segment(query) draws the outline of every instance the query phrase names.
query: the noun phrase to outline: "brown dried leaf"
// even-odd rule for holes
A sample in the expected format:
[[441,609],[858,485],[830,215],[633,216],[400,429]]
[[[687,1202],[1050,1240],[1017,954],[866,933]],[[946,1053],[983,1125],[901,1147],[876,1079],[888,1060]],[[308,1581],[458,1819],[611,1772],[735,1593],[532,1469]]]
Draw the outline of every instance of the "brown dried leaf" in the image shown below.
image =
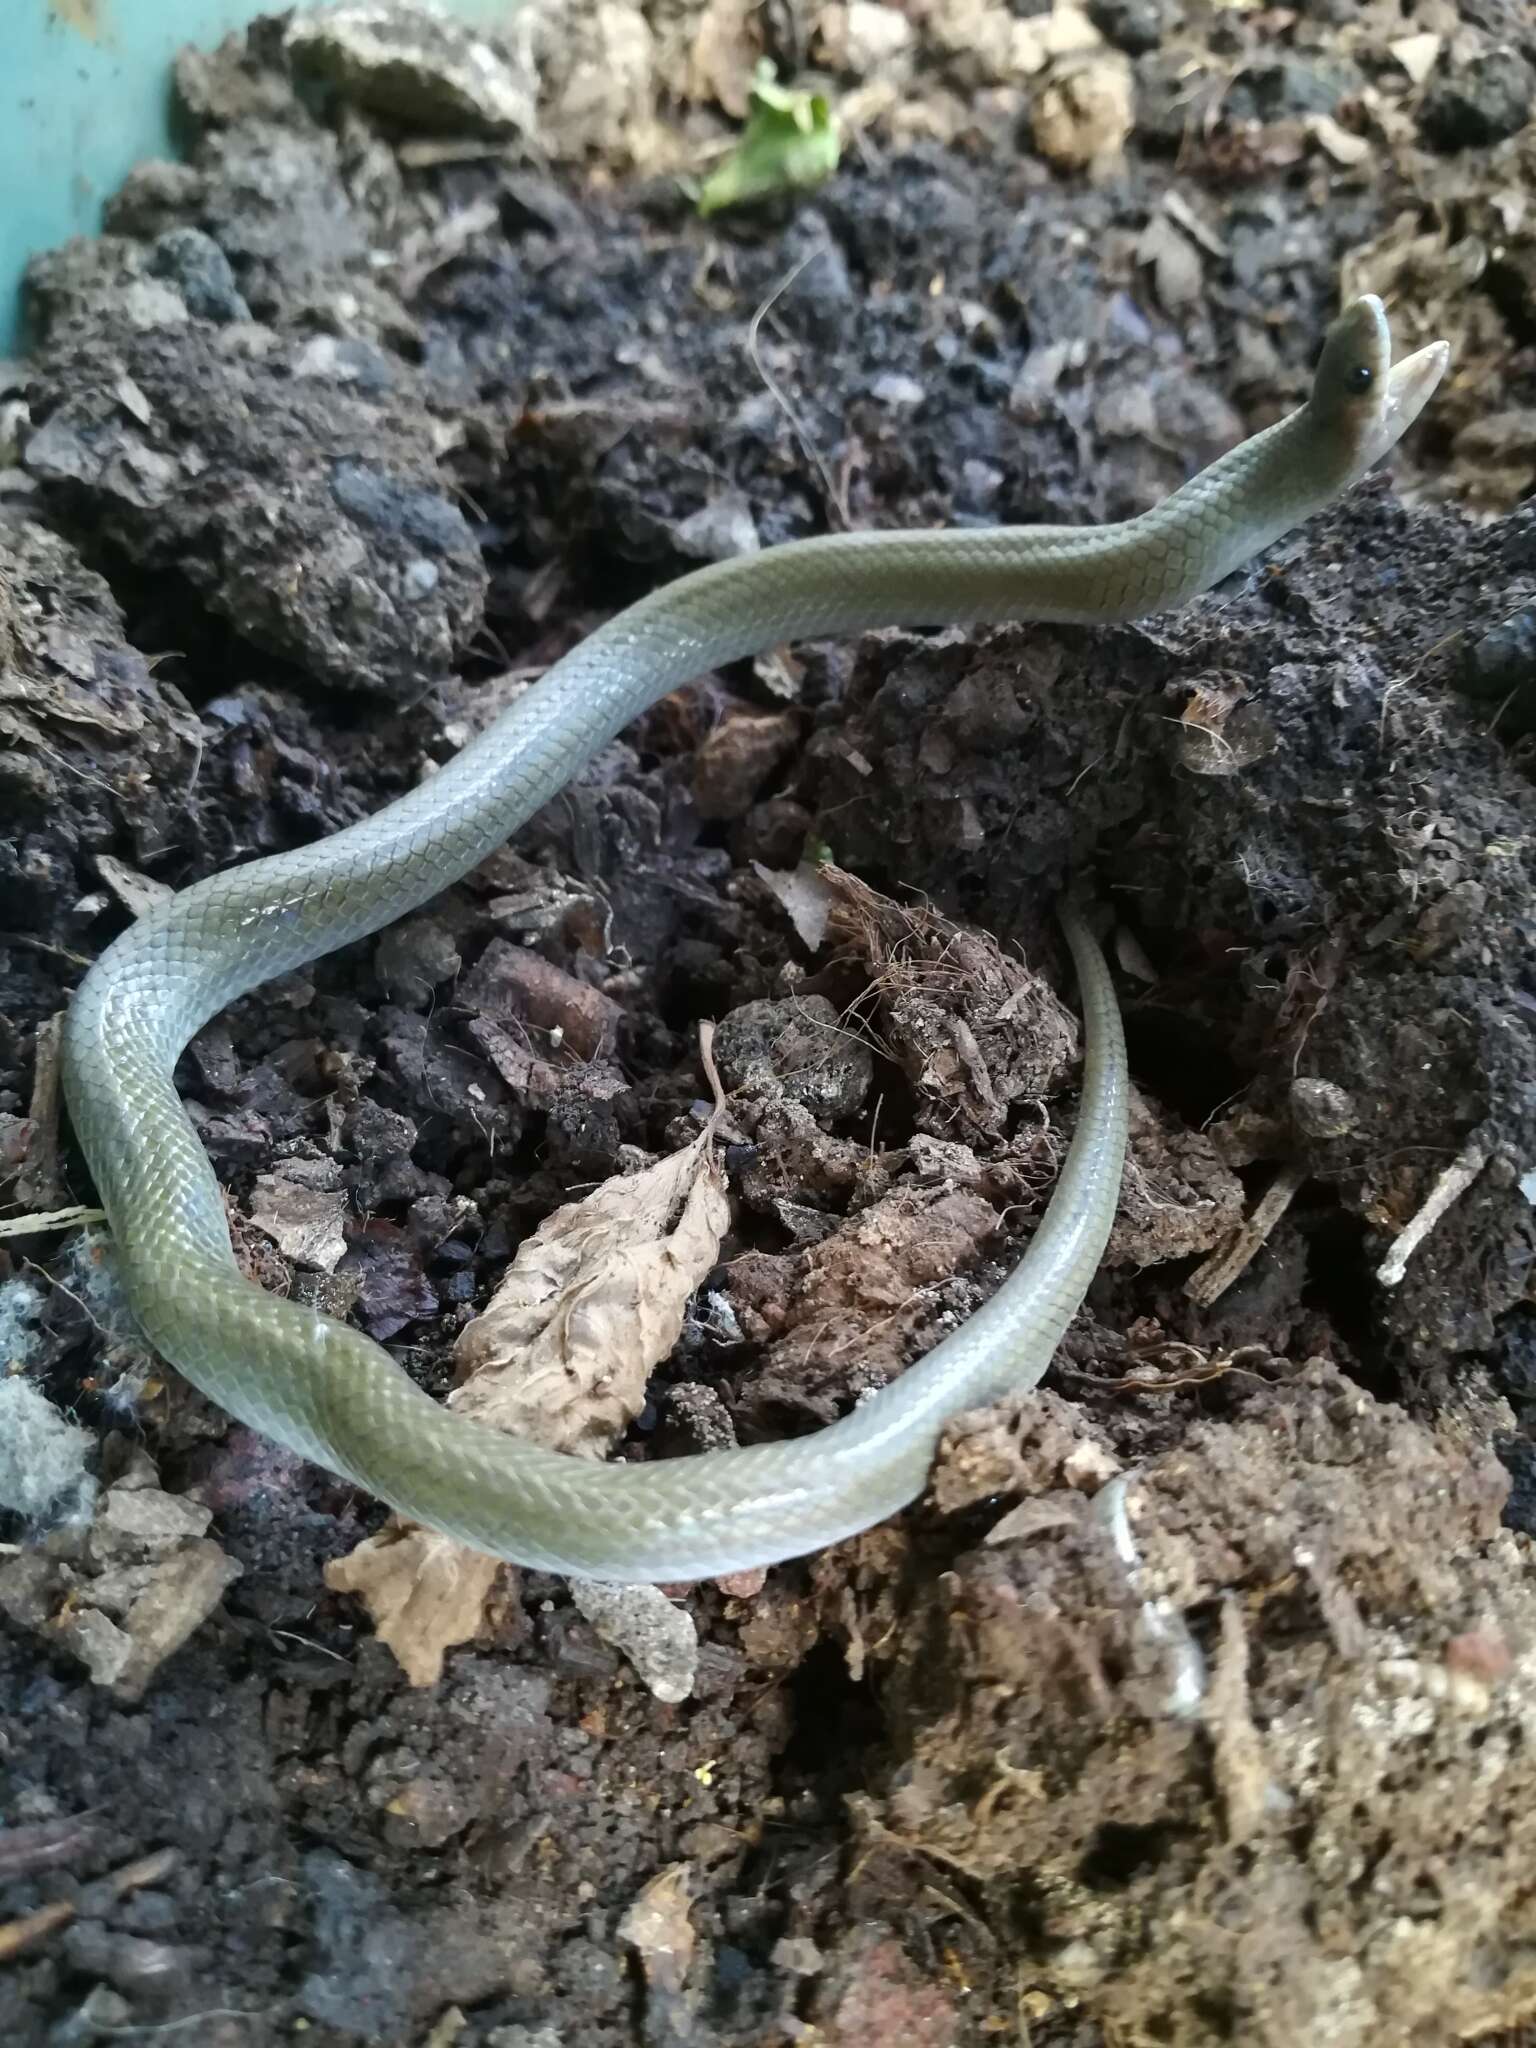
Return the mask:
[[724,1181],[713,1157],[713,1129],[708,1127],[691,1146],[636,1173],[608,1181],[583,1200],[554,1213],[524,1244],[490,1304],[457,1340],[456,1359],[466,1380],[448,1398],[458,1413],[554,1448],[601,1458],[642,1407],[649,1374],[677,1342],[689,1298],[715,1262],[730,1217]]
[[[602,1457],[643,1404],[648,1375],[677,1341],[688,1299],[715,1262],[730,1216],[724,1180],[713,1156],[714,1120],[690,1147],[633,1175],[618,1177],[550,1217],[524,1245],[486,1311],[462,1332],[455,1351],[461,1371],[471,1374],[449,1397],[451,1406],[477,1421],[562,1451]],[[412,1684],[435,1684],[447,1649],[474,1636],[500,1563],[435,1534],[396,1520],[326,1571],[327,1584],[359,1596]],[[703,1044],[705,1066],[715,1081],[708,1035]]]
[[648,1985],[675,1994],[682,1990],[693,1958],[696,1936],[688,1916],[692,1902],[692,1868],[686,1861],[667,1866],[647,1882],[619,1922],[619,1937],[635,1949]]
[[374,1620],[376,1634],[390,1649],[413,1686],[430,1686],[438,1681],[447,1650],[476,1636],[486,1602],[501,1562],[468,1549],[439,1533],[392,1520],[376,1535],[325,1567],[325,1581],[333,1591],[352,1594],[361,1600]]
[[1180,724],[1180,755],[1183,766],[1193,773],[1216,777],[1235,775],[1275,751],[1279,739],[1262,707],[1242,697],[1238,692],[1206,685],[1197,688],[1182,713]]
[[688,51],[683,96],[688,100],[701,103],[715,102],[737,121],[746,119],[749,109],[749,90],[762,49],[755,0],[707,0]]

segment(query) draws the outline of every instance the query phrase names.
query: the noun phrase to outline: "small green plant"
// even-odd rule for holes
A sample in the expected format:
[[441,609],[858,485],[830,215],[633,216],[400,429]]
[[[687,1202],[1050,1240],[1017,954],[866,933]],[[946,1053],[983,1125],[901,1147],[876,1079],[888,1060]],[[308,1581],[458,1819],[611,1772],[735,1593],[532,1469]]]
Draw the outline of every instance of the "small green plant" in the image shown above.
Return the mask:
[[825,95],[787,89],[776,84],[772,62],[765,59],[759,63],[750,97],[747,123],[737,147],[703,183],[697,203],[701,216],[784,192],[810,190],[830,176],[840,160],[841,137],[835,115]]

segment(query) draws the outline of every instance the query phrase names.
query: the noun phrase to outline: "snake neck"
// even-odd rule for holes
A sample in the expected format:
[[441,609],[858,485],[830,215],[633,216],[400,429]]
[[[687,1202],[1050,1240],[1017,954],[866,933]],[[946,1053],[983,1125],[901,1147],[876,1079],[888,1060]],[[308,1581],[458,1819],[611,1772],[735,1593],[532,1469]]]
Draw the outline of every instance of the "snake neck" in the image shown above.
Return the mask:
[[1171,608],[1211,588],[1321,510],[1356,477],[1349,451],[1320,427],[1307,404],[1218,459],[1155,507],[1109,530],[1131,558],[1144,559],[1166,549],[1177,572],[1144,610]]

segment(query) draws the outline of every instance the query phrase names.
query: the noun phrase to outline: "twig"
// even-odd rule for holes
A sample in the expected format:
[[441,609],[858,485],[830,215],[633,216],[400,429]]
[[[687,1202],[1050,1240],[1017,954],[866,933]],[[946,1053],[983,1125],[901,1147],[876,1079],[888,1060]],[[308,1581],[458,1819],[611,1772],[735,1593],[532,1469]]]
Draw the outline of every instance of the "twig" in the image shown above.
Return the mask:
[[[8,1960],[73,1919],[78,1909],[77,1902],[59,1901],[0,1926],[0,1961]],[[158,1883],[177,1864],[178,1851],[167,1848],[147,1855],[109,1875],[105,1882],[114,1897],[121,1897],[134,1890]]]
[[75,1205],[66,1208],[43,1212],[33,1212],[0,1220],[0,1239],[98,1223],[106,1221],[106,1212],[100,1209],[81,1205]]
[[843,493],[839,491],[828,466],[797,409],[764,363],[759,348],[759,333],[766,315],[821,251],[814,246],[786,274],[755,312],[749,326],[747,344],[752,362],[767,389],[785,415],[801,444],[803,451],[819,473],[832,511],[846,530],[852,525],[851,516]]
[[190,2026],[200,2026],[209,2020],[219,2018],[239,2020],[262,2021],[268,2016],[264,2010],[231,2008],[211,2008],[162,2022],[146,2022],[123,2025],[103,2025],[97,2021],[94,2030],[110,2038],[140,2039],[176,2033]]
[[95,1843],[100,1809],[77,1815],[0,1830],[0,1881],[9,1881],[68,1864]]
[[0,1926],[0,1962],[12,1959],[56,1929],[67,1924],[75,1917],[76,1907],[69,1902],[57,1902]]
[[1227,1243],[1191,1275],[1184,1285],[1185,1296],[1199,1307],[1210,1308],[1242,1275],[1267,1240],[1307,1177],[1306,1169],[1298,1164],[1283,1165],[1251,1214]]
[[1436,1224],[1478,1177],[1488,1162],[1489,1152],[1486,1144],[1476,1138],[1470,1140],[1456,1160],[1440,1174],[1422,1206],[1396,1238],[1377,1271],[1376,1278],[1382,1287],[1394,1287],[1402,1281],[1411,1257]]
[[19,946],[64,960],[83,969],[88,968],[92,963],[90,957],[60,946],[49,943],[32,935],[8,931],[0,931],[0,943]]
[[700,1061],[713,1096],[713,1108],[706,1129],[711,1132],[717,1126],[727,1107],[727,1097],[720,1078],[714,1055],[715,1023],[711,1020],[701,1020],[698,1029]]
[[58,1207],[65,1197],[59,1169],[59,1126],[61,1087],[61,1050],[63,1013],[59,1011],[39,1025],[35,1034],[33,1087],[29,1110],[31,1129],[28,1152],[16,1179],[17,1196],[26,1207],[47,1210]]

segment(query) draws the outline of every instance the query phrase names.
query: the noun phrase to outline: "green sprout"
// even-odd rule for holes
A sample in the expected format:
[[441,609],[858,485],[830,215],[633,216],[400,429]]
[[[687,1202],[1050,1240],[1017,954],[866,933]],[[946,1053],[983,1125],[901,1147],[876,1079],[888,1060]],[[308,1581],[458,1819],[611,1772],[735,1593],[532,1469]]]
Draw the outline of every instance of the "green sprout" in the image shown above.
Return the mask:
[[775,83],[773,64],[765,59],[759,63],[750,95],[747,125],[735,150],[704,182],[697,201],[701,216],[784,192],[810,190],[824,181],[837,167],[842,142],[837,122],[825,95],[786,89]]

